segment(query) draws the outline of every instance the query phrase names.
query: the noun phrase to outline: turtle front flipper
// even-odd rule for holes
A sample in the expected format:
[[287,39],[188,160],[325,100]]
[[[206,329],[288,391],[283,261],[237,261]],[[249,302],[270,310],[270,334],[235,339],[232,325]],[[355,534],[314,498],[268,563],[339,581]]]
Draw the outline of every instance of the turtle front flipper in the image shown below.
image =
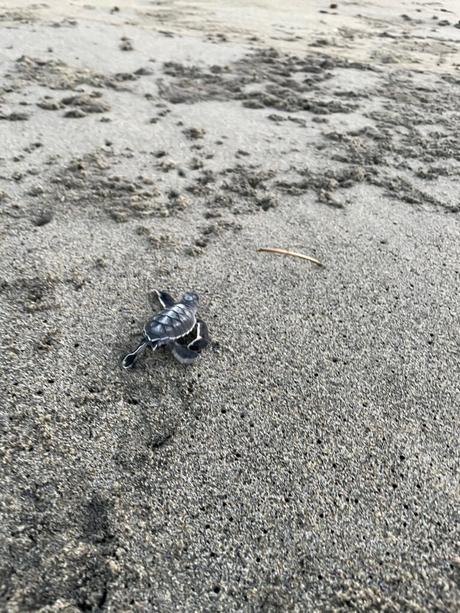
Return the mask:
[[176,342],[173,342],[169,345],[176,360],[183,364],[190,364],[199,358],[199,353],[190,349],[187,347]]
[[158,301],[163,309],[172,307],[176,302],[172,296],[168,293],[164,291],[160,291],[154,288],[149,294],[149,301],[152,308],[154,310],[156,309],[156,305],[154,304],[154,300]]
[[127,354],[124,358],[122,362],[122,366],[127,369],[132,367],[140,356],[144,351],[149,344],[147,341],[142,341],[139,345],[134,352]]
[[197,325],[195,329],[196,334],[196,338],[187,345],[188,348],[194,351],[200,351],[205,348],[209,345],[210,339],[207,324],[202,320],[197,318]]

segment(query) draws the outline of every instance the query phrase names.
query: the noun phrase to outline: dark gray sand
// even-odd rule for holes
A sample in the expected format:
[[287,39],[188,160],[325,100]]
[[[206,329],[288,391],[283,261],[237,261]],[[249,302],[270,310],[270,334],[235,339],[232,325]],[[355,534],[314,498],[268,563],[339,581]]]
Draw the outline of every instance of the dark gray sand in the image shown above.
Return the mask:
[[[49,3],[32,5],[19,1],[0,4],[0,428],[0,610],[9,612],[150,611],[458,611],[460,607],[459,492],[459,339],[460,15],[453,2],[338,3],[266,2],[250,7],[228,2]],[[119,360],[134,347],[149,310],[148,289],[198,290],[213,342],[196,366],[182,367],[165,350],[146,354],[133,371],[122,371]],[[319,258],[324,266],[255,251],[267,246],[288,248]]]

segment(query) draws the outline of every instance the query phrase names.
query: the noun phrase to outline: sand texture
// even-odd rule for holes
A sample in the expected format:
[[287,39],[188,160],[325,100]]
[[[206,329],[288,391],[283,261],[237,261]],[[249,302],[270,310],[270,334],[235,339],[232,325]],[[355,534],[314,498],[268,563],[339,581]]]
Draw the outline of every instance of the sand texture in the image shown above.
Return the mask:
[[[460,611],[459,449],[460,83],[460,9],[457,1],[324,2],[219,0],[107,2],[48,0],[44,3],[0,0],[0,606],[1,612],[153,612]],[[146,292],[164,288],[177,297],[190,288],[200,293],[200,316],[208,322],[212,341],[196,365],[178,364],[167,350],[146,353],[133,371],[121,369],[121,357],[136,346],[144,322],[151,314]],[[261,247],[285,248],[317,258],[323,265],[256,250]]]

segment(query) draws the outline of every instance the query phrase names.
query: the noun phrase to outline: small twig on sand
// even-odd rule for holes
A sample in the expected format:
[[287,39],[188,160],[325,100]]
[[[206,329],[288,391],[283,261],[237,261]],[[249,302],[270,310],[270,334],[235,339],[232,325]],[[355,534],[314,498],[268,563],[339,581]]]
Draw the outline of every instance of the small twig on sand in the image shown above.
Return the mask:
[[322,263],[318,260],[314,258],[297,252],[293,252],[285,249],[279,248],[258,248],[256,252],[265,252],[274,253],[296,257],[302,259],[307,260],[314,263],[319,266],[322,266]]

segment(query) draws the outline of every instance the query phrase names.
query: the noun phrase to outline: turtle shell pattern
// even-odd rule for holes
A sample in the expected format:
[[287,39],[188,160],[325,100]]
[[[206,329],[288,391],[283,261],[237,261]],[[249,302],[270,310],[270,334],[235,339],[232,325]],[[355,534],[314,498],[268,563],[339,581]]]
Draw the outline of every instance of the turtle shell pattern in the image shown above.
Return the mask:
[[196,324],[196,308],[190,308],[181,303],[178,303],[173,306],[162,310],[145,324],[144,329],[144,335],[148,341],[158,344],[165,344],[169,342],[185,336],[191,332]]

